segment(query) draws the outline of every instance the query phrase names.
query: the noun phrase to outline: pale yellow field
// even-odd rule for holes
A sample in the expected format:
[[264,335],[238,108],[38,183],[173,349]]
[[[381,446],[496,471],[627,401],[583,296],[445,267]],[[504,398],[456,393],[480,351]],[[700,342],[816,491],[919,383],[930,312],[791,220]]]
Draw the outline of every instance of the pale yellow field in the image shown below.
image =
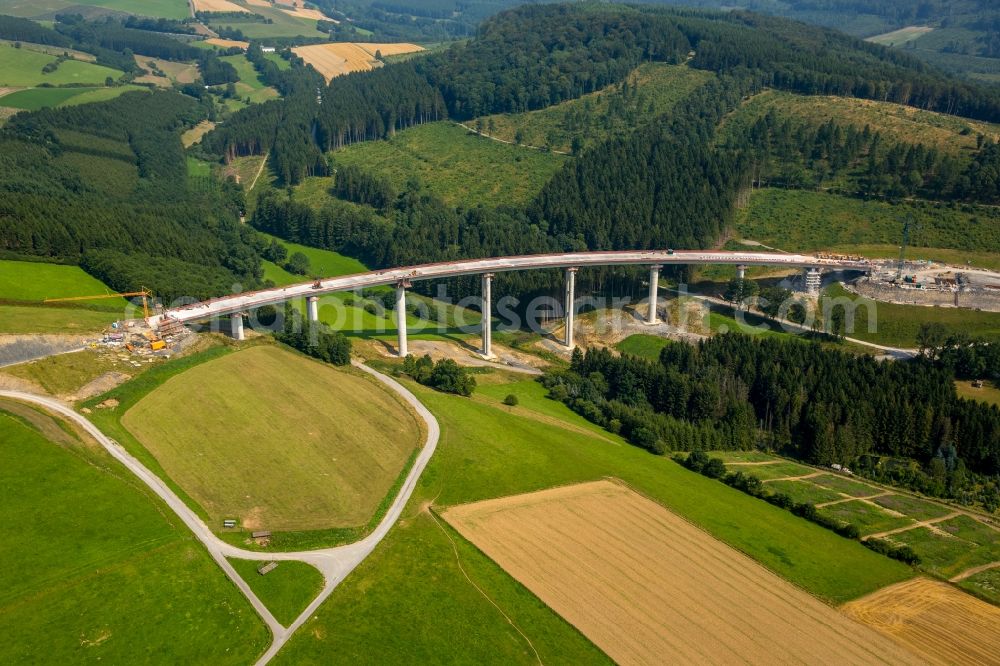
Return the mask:
[[286,13],[295,17],[313,20],[328,20],[325,14],[320,11],[312,9],[307,9],[299,7],[294,9],[291,9],[284,7],[279,8]]
[[903,28],[886,33],[867,38],[866,41],[877,43],[886,46],[896,46],[904,44],[932,31],[934,28],[927,26],[908,26]]
[[[148,72],[135,80],[141,83],[152,83],[164,87],[170,87],[174,82],[183,83],[193,83],[199,75],[196,64],[175,62],[137,54],[134,57],[137,64]],[[166,77],[154,76],[151,71],[150,61],[155,63],[156,67],[166,75]]]
[[240,48],[244,50],[248,49],[249,43],[244,41],[219,38],[210,38],[205,40],[206,43],[218,46],[224,48]]
[[811,596],[652,501],[615,482],[605,480],[448,508],[442,515],[456,529],[620,664],[750,663],[755,664],[803,663],[822,664],[920,663],[901,646]]
[[368,52],[373,58],[379,50],[385,56],[399,55],[404,54],[422,51],[423,47],[410,43],[370,43],[360,42],[355,45]]
[[252,13],[248,9],[227,0],[192,0],[196,12],[239,12]]
[[272,3],[265,0],[246,0],[246,4],[253,6],[269,7],[272,6]]
[[383,55],[392,55],[423,50],[422,47],[412,44],[369,44],[339,42],[298,47],[292,49],[294,53],[310,64],[328,80],[352,72],[372,70],[375,66],[374,53],[380,49]]
[[194,367],[166,381],[125,413],[121,422],[157,460],[168,476],[203,507],[214,528],[225,518],[236,518],[247,529],[303,530],[361,526],[369,520],[397,478],[410,455],[421,440],[422,428],[416,416],[397,396],[366,376],[336,368],[272,346],[259,346],[230,354]]
[[194,127],[184,132],[181,137],[182,143],[186,149],[187,148],[199,142],[205,134],[214,129],[216,123],[211,121],[205,120],[199,123]]
[[995,664],[1000,662],[1000,608],[987,603],[946,583],[923,578],[918,578],[885,588],[862,599],[847,604],[842,608],[846,613],[864,623],[896,639],[930,662],[945,664]]

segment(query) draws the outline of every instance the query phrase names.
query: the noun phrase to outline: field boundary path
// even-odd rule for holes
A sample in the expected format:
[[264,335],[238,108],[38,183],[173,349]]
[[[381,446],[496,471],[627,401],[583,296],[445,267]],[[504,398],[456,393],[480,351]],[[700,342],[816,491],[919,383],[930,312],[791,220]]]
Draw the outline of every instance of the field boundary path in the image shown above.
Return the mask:
[[455,121],[455,124],[483,138],[489,139],[504,144],[543,152],[547,152],[567,156],[572,156],[572,153],[553,149],[548,149],[538,146],[526,144],[520,144],[491,135],[473,128],[463,123]]
[[[262,552],[245,550],[222,541],[210,529],[161,479],[83,416],[55,399],[21,391],[0,390],[0,396],[38,405],[79,425],[105,449],[160,497],[177,515],[206,548],[216,562],[250,602],[272,632],[272,644],[257,662],[258,666],[266,665],[293,635],[332,593],[337,586],[369,555],[397,521],[410,498],[418,480],[436,449],[440,434],[440,427],[435,417],[409,390],[393,379],[357,361],[351,361],[356,368],[371,375],[400,396],[412,407],[427,426],[426,440],[403,484],[378,526],[366,537],[352,544],[319,550],[291,552]],[[288,627],[282,625],[233,568],[226,557],[262,561],[301,561],[315,566],[324,576],[323,590]]]

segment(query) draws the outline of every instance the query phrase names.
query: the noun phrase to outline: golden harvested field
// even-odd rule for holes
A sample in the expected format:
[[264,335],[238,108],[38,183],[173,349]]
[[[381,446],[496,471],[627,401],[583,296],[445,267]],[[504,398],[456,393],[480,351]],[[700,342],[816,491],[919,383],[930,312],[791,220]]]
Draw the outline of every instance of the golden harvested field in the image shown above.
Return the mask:
[[194,127],[184,132],[181,137],[182,143],[186,149],[202,140],[204,135],[211,131],[216,126],[215,122],[204,120],[199,123]]
[[304,530],[362,526],[369,520],[398,477],[423,434],[416,416],[396,395],[372,380],[272,346],[257,346],[212,360],[172,377],[133,406],[122,418],[122,423],[156,459],[167,475],[206,510],[212,526],[221,526],[223,518],[237,518],[246,529]]
[[312,9],[307,9],[299,7],[292,9],[281,7],[281,10],[290,15],[300,18],[315,20],[329,20],[325,14],[318,10]]
[[422,47],[412,44],[367,44],[340,42],[297,47],[292,49],[294,53],[310,64],[328,80],[338,76],[354,72],[374,69],[375,63],[374,55],[377,50],[382,50],[382,54],[386,56],[423,50]]
[[244,50],[248,49],[249,43],[245,41],[217,38],[210,38],[205,40],[206,43],[218,46],[222,48],[240,48]]
[[843,609],[848,615],[896,639],[930,662],[945,664],[996,664],[1000,659],[1000,608],[987,603],[946,583],[925,578],[918,578],[888,587],[864,598],[846,604]]
[[691,663],[799,663],[822,664],[920,663],[896,643],[826,605],[652,501],[615,482],[605,480],[448,508],[442,515],[451,525],[620,664]]
[[362,43],[355,43],[355,45],[366,51],[373,57],[381,50],[382,56],[391,56],[423,51],[423,47],[410,43]]
[[934,30],[929,26],[908,26],[900,29],[866,38],[867,41],[887,46],[898,46],[914,40]]
[[192,0],[196,12],[239,12],[252,13],[250,10],[227,0]]

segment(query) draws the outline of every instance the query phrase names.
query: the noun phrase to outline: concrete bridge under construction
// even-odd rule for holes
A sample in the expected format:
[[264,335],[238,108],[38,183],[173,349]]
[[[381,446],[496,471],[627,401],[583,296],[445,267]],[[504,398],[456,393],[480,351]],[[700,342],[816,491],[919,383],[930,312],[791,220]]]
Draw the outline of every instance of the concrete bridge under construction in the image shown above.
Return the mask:
[[320,296],[362,288],[385,286],[396,286],[396,320],[399,339],[397,349],[401,357],[407,356],[406,290],[413,282],[467,276],[480,275],[482,284],[482,355],[492,358],[491,335],[491,288],[494,275],[500,272],[545,269],[563,269],[565,273],[565,346],[574,347],[575,289],[576,273],[579,268],[613,266],[649,266],[649,307],[647,318],[648,323],[657,323],[657,304],[660,268],[671,265],[733,265],[737,267],[737,275],[742,278],[747,266],[769,266],[799,268],[805,270],[805,283],[809,291],[819,291],[821,269],[870,271],[874,264],[864,258],[758,252],[646,250],[642,251],[601,251],[529,255],[444,262],[381,270],[317,280],[287,286],[247,292],[168,309],[150,318],[149,323],[153,328],[198,322],[227,316],[231,317],[233,338],[243,340],[243,313],[257,308],[303,298],[307,299],[307,316],[310,321],[318,321],[318,300]]

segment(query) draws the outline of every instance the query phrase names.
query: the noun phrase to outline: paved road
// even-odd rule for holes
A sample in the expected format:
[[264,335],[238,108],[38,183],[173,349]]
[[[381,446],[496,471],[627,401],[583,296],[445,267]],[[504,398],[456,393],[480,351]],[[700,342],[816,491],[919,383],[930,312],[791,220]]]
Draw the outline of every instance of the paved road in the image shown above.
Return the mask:
[[[0,396],[36,404],[77,424],[92,436],[113,456],[155,492],[173,510],[204,545],[213,558],[248,599],[273,633],[272,644],[258,662],[258,666],[268,663],[294,633],[330,595],[340,582],[370,554],[399,518],[414,489],[419,478],[434,452],[440,435],[439,426],[435,418],[411,392],[393,379],[355,361],[353,366],[372,375],[403,398],[427,424],[427,435],[425,443],[397,495],[380,523],[370,535],[355,543],[338,547],[311,551],[289,552],[260,552],[245,550],[222,541],[209,528],[166,484],[116,442],[106,436],[87,419],[57,400],[25,392],[0,390]],[[323,590],[289,627],[283,627],[227,561],[227,557],[264,561],[298,560],[311,564],[321,571],[325,580]]]

